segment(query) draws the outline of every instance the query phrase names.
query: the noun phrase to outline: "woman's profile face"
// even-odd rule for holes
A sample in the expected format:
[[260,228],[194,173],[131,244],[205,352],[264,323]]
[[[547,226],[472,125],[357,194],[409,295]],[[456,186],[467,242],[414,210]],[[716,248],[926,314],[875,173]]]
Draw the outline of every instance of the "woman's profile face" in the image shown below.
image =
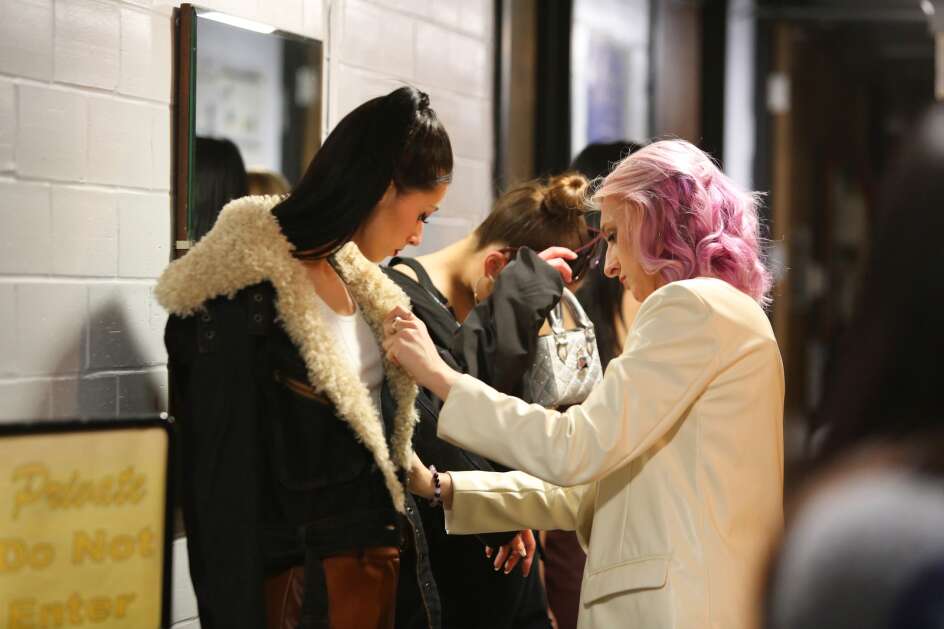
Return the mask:
[[601,231],[607,243],[604,272],[607,277],[618,278],[626,290],[630,291],[635,299],[640,303],[662,284],[661,279],[657,274],[648,274],[639,262],[630,231],[634,222],[628,214],[635,211],[631,208],[624,210],[622,201],[617,196],[604,197],[601,208]]
[[448,184],[443,183],[430,190],[411,190],[399,191],[391,184],[386,193],[357,232],[353,239],[365,257],[374,262],[379,262],[387,257],[396,255],[408,245],[417,246],[422,242],[424,226],[429,217],[439,209],[439,205],[448,188]]

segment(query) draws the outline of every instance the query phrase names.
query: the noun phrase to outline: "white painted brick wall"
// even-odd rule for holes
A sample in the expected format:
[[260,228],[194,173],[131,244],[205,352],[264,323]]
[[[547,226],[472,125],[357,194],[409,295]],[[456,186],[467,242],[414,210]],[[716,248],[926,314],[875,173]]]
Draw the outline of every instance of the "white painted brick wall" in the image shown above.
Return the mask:
[[166,103],[171,100],[172,78],[173,66],[165,61],[173,58],[173,26],[165,16],[154,15],[129,7],[122,7],[121,12],[121,24],[120,67],[118,91],[124,94],[145,98]]
[[414,33],[416,26],[415,18],[375,6],[362,0],[347,0],[343,15],[343,38],[339,52],[341,57],[347,64],[370,69],[382,74],[409,77],[414,75]]
[[50,249],[52,275],[64,276],[113,277],[117,274],[118,222],[115,196],[110,191],[62,186],[52,186],[52,209]]
[[113,90],[118,84],[121,30],[119,5],[115,2],[94,0],[56,0],[55,7],[54,77],[57,82],[71,83]]
[[47,80],[53,76],[53,0],[0,0],[0,72],[16,76]]
[[152,106],[136,102],[128,102],[108,97],[89,97],[88,153],[87,157],[88,171],[88,180],[92,182],[147,189],[152,183],[152,165],[153,157],[151,152],[152,118]]
[[[4,273],[44,275],[52,271],[52,247],[51,194],[49,184],[8,180],[0,180],[0,224],[3,228],[0,232],[0,268]],[[4,335],[5,325],[0,331],[0,336]]]
[[129,192],[117,194],[118,228],[118,275],[123,278],[156,278],[166,265],[169,258],[172,238],[171,225],[166,213],[167,199],[166,194],[152,193]]
[[439,215],[446,217],[467,219],[477,225],[485,216],[490,209],[491,200],[491,172],[487,164],[479,161],[456,157],[454,165],[453,182],[446,196],[441,205]]
[[490,74],[486,45],[482,40],[445,29],[433,24],[424,23],[417,26],[417,49],[435,51],[434,54],[422,54],[417,56],[416,69],[416,80],[422,83],[445,87],[453,91],[480,98],[486,97],[488,89],[488,78]]
[[[17,375],[16,344],[16,336],[11,334],[0,334],[0,379]],[[15,329],[16,324],[15,285],[0,283],[0,329]],[[2,198],[2,191],[0,191],[0,198]]]
[[14,163],[14,146],[16,123],[15,88],[11,81],[0,79],[0,172],[12,170]]
[[424,90],[449,131],[456,157],[455,181],[442,205],[443,211],[432,218],[421,247],[405,252],[409,255],[434,250],[467,234],[489,210],[492,202],[491,172],[493,155],[492,122],[492,3],[488,0],[334,0],[326,3],[327,11],[329,78],[332,87],[328,95],[328,128],[366,99],[383,94],[406,82]]
[[50,400],[50,382],[43,379],[22,379],[15,382],[0,381],[0,399],[4,400],[0,411],[0,420],[10,421],[33,417],[45,417],[49,416]]
[[[0,401],[0,421],[151,412],[166,408],[167,380],[162,334],[166,316],[153,300],[153,284],[170,257],[171,233],[173,0],[0,0]],[[444,203],[444,212],[430,223],[422,250],[432,250],[468,233],[489,208],[492,152],[491,105],[492,4],[490,0],[207,0],[199,5],[277,26],[284,30],[326,40],[327,128],[362,101],[408,82],[427,91],[451,134],[456,155],[455,182]],[[176,629],[197,629],[196,610],[184,560],[185,540],[175,543],[174,616]]]
[[22,83],[17,85],[18,97],[15,161],[14,167],[17,174],[27,177],[55,180],[80,181],[86,179],[88,155],[88,99],[83,93],[57,87]]
[[87,352],[87,289],[85,285],[78,283],[35,282],[15,285],[14,303],[16,308],[14,328],[2,332],[14,335],[15,374],[23,376],[78,374],[83,366]]

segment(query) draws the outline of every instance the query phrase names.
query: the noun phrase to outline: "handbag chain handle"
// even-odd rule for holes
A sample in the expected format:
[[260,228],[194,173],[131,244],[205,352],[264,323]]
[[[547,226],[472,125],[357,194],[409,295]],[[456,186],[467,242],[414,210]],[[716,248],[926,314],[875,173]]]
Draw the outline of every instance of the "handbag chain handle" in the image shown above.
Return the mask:
[[548,319],[556,344],[558,356],[562,362],[566,360],[567,343],[563,319],[562,305],[566,304],[579,328],[583,330],[586,342],[588,355],[593,355],[596,349],[594,326],[573,293],[564,287],[560,302],[550,311]]

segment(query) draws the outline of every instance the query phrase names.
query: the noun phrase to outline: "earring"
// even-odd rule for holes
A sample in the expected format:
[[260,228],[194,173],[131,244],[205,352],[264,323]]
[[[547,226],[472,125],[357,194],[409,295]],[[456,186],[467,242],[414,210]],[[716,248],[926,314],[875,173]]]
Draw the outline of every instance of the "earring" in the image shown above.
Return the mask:
[[491,283],[489,287],[489,291],[491,291],[494,285],[495,280],[487,275],[483,275],[476,281],[473,287],[473,298],[474,304],[478,305],[480,303],[480,299],[478,295],[478,291],[479,283],[484,279],[488,279]]

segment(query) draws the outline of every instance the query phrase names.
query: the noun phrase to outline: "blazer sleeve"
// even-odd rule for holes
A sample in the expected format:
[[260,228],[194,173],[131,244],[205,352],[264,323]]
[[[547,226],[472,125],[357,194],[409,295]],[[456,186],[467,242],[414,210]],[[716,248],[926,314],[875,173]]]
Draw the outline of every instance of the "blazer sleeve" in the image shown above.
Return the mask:
[[491,531],[511,529],[577,530],[583,522],[590,522],[592,518],[585,515],[592,512],[593,484],[574,487],[563,487],[552,485],[522,472],[491,473],[485,472],[459,472],[450,474],[453,482],[453,499],[452,508],[445,511],[446,530],[450,534],[486,533]]
[[522,248],[514,260],[505,267],[498,276],[492,294],[475,307],[455,334],[452,352],[463,366],[464,372],[490,385],[499,391],[513,395],[521,395],[523,388],[522,375],[533,362],[539,332],[550,311],[560,301],[563,285],[560,274],[530,249]]
[[[493,472],[494,468],[490,462],[478,455],[455,446],[438,438],[436,434],[438,421],[438,410],[442,403],[424,389],[421,389],[417,398],[420,420],[414,429],[413,446],[416,453],[425,464],[433,464],[440,470],[453,472],[464,471],[476,471]],[[517,534],[517,529],[500,529],[486,532],[478,537],[484,545],[496,547],[506,544]]]
[[454,384],[439,416],[439,437],[559,486],[574,486],[598,480],[651,448],[699,397],[718,371],[720,346],[709,306],[691,289],[673,282],[650,296],[639,311],[624,352],[609,364],[603,379],[583,404],[570,407],[563,413],[546,409],[498,392],[478,380],[464,375]]
[[261,462],[257,396],[252,360],[253,339],[247,333],[246,314],[234,300],[208,307],[206,320],[199,315],[187,318],[170,317],[165,334],[173,396],[172,409],[181,428],[183,457],[182,502],[187,532],[190,570],[198,603],[201,625],[208,628],[257,628],[265,625],[263,590],[263,562],[259,535]]

